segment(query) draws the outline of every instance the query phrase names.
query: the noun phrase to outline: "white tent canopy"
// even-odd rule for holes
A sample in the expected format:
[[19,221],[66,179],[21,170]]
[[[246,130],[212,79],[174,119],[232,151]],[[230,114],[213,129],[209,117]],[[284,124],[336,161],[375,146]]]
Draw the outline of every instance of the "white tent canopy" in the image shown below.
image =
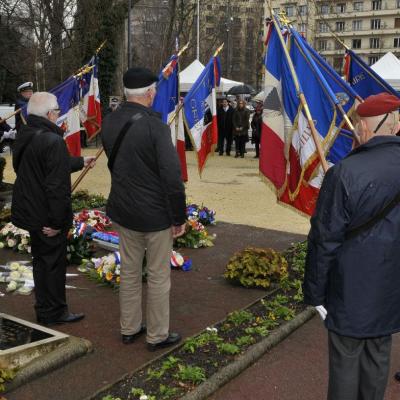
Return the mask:
[[[179,74],[180,84],[180,90],[183,92],[188,92],[197,79],[200,75],[205,67],[200,61],[196,59],[186,68]],[[217,91],[222,92],[227,92],[231,88],[235,86],[243,84],[243,82],[234,81],[222,77],[219,88],[217,88]]]
[[374,64],[370,67],[396,90],[400,90],[400,61],[392,52],[388,52]]

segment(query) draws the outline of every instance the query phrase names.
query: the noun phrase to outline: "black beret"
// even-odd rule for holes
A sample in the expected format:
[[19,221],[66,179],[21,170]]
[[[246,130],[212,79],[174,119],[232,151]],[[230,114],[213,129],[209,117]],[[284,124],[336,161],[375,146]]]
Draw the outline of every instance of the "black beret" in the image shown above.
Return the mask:
[[141,67],[136,67],[132,68],[129,68],[125,73],[123,77],[123,81],[124,87],[130,89],[134,89],[143,88],[149,86],[153,83],[158,81],[158,76],[152,73],[149,69]]

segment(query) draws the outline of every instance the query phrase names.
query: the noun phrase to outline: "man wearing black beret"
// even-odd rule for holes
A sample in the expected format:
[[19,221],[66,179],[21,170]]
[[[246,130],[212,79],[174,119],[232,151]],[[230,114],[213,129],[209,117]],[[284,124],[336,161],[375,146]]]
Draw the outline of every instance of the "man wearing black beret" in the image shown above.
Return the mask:
[[328,330],[329,360],[329,377],[328,400],[383,400],[390,366],[391,335],[400,331],[400,314],[398,310],[400,302],[400,270],[399,266],[400,252],[400,182],[399,177],[400,155],[400,138],[395,136],[399,129],[399,116],[400,98],[386,93],[367,97],[356,109],[359,118],[356,125],[361,144],[339,163],[329,169],[322,184],[308,239],[308,247],[304,283],[304,302],[316,307]]
[[[107,206],[107,212],[119,232],[121,261],[120,306],[120,318],[123,344],[130,344],[141,334],[147,331],[147,348],[152,351],[178,343],[181,339],[180,334],[169,332],[170,260],[173,238],[181,235],[185,232],[186,210],[185,192],[182,180],[179,160],[171,139],[170,128],[161,121],[161,116],[150,108],[155,97],[157,77],[148,68],[129,68],[123,76],[124,92],[127,100],[114,112],[107,115],[102,125],[102,139],[111,175],[111,189]],[[147,265],[147,329],[142,322],[142,266],[145,253]]]

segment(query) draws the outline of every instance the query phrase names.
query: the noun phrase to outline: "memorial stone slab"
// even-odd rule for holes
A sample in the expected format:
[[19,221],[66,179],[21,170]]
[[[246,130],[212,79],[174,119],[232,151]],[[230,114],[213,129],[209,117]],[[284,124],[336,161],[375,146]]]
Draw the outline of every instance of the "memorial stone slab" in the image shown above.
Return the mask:
[[17,318],[0,312],[0,368],[4,368],[8,369],[15,368],[21,368],[29,362],[43,354],[48,353],[68,339],[68,335]]

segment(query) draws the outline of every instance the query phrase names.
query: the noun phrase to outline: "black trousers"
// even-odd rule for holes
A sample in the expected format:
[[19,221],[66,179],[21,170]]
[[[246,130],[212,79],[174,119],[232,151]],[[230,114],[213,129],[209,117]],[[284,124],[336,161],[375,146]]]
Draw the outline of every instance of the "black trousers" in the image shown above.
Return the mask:
[[222,132],[220,133],[219,131],[218,142],[218,150],[220,155],[222,155],[224,152],[224,146],[226,141],[226,144],[225,151],[227,155],[229,155],[231,151],[232,143],[232,134],[230,134],[226,135],[226,134]]
[[359,339],[342,336],[330,331],[328,332],[329,349],[329,375],[328,400],[383,400],[389,372],[390,364],[391,336],[363,339]]
[[246,141],[247,139],[245,135],[240,135],[242,136],[237,136],[235,137],[236,145],[236,155],[244,156],[245,151],[245,147]]
[[53,237],[48,237],[39,231],[30,231],[31,243],[31,248],[33,259],[33,275],[35,287],[35,294],[36,302],[35,307],[37,319],[42,322],[51,321],[57,319],[68,312],[66,301],[65,285],[66,281],[67,251],[67,232],[63,232]]
[[260,142],[259,140],[255,140],[254,143],[255,145],[256,157],[259,157]]

